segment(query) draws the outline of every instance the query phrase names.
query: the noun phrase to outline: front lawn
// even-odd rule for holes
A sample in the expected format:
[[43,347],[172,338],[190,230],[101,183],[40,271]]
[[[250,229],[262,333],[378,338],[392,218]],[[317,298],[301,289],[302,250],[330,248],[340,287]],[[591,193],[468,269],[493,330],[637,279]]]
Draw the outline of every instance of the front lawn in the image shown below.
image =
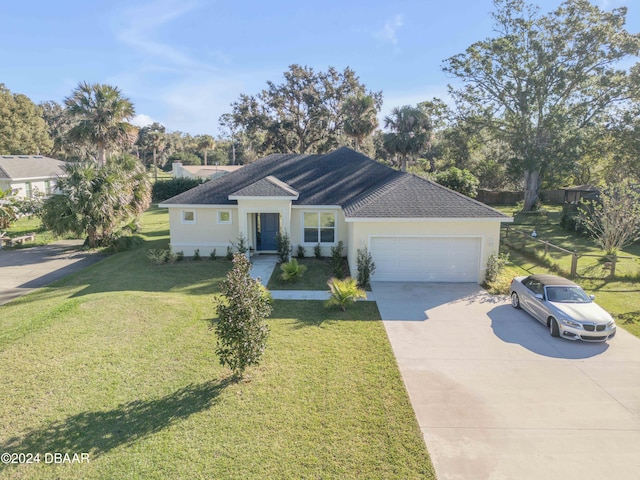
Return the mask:
[[214,298],[231,262],[221,259],[182,262],[153,267],[143,253],[148,248],[167,248],[167,212],[152,209],[143,218],[145,245],[135,251],[119,253],[57,283],[0,307],[0,389],[4,395],[0,407],[0,453],[89,453],[90,463],[55,465],[42,463],[16,466],[0,464],[0,478],[54,478],[77,479],[104,478],[159,479],[176,478],[435,478],[424,443],[375,304],[361,301],[344,313],[336,309],[325,309],[322,302],[275,301],[269,324],[271,333],[262,366],[249,370],[245,381],[233,383],[214,355],[215,335],[210,325],[215,321]]
[[[299,265],[303,265],[308,268],[300,277],[290,281],[286,281],[281,279],[282,272],[278,264],[272,274],[267,285],[270,290],[329,290],[327,283],[329,279],[335,276],[333,272],[331,258],[323,258],[319,259],[313,258],[303,258],[298,260]],[[345,272],[349,270],[345,257],[343,260],[343,268]]]

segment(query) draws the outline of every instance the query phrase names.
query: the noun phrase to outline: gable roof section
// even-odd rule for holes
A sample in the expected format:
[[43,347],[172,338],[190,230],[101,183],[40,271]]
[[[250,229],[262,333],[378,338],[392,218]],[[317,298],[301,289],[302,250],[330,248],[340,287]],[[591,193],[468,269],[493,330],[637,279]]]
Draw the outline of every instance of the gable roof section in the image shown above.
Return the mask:
[[293,199],[298,199],[299,193],[285,183],[270,175],[256,182],[233,193],[228,197],[232,200],[236,200],[240,197],[285,197]]
[[165,201],[163,205],[234,205],[238,196],[267,196],[281,187],[266,178],[270,176],[300,195],[293,205],[334,205],[342,207],[347,218],[472,218],[478,217],[504,219],[509,217],[483,204],[428,180],[395,170],[348,148],[343,147],[328,154],[322,155],[272,154],[225,176],[219,177]]
[[66,175],[63,168],[66,162],[60,161],[52,158],[36,155],[0,155],[0,178],[7,178],[13,180],[21,180],[35,178],[53,178]]

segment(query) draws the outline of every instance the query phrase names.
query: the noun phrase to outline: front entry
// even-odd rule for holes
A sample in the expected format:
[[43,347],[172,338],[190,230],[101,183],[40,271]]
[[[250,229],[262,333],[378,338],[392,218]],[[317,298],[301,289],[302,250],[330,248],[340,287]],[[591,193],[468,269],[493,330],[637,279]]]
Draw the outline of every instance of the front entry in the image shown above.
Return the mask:
[[261,213],[256,215],[256,228],[257,250],[277,250],[276,234],[279,232],[280,215],[277,213]]

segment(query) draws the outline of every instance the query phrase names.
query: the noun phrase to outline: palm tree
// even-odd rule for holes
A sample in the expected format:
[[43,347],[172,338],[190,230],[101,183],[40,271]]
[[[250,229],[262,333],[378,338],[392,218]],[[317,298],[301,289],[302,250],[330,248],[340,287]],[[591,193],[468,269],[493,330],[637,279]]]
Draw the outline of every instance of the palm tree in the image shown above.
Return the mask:
[[197,147],[204,155],[204,165],[207,165],[207,151],[214,148],[215,144],[215,140],[209,135],[200,135],[197,140]]
[[149,207],[151,196],[151,187],[144,168],[140,162],[133,157],[124,156],[120,159],[114,159],[101,168],[92,163],[69,163],[64,167],[66,176],[59,179],[57,186],[61,194],[49,197],[43,205],[42,224],[59,236],[71,232],[79,236],[87,236],[86,242],[89,247],[96,247],[109,241],[117,231]]
[[385,133],[383,139],[384,147],[391,155],[400,155],[401,167],[401,171],[406,171],[407,161],[414,158],[422,151],[426,148],[430,139],[431,123],[427,115],[421,109],[406,105],[402,107],[395,107],[392,111],[390,116],[385,117],[385,128],[391,129],[391,133]]
[[105,84],[92,84],[83,81],[64,102],[70,115],[77,123],[69,132],[69,138],[74,141],[91,143],[97,147],[97,160],[100,167],[105,165],[107,148],[114,144],[125,144],[131,141],[135,128],[125,121],[134,116],[135,112],[134,107],[128,98],[124,97],[119,89]]
[[379,109],[376,105],[373,96],[359,94],[350,97],[346,99],[341,109],[344,117],[344,121],[343,128],[346,135],[354,139],[356,151],[359,151],[362,141],[374,131],[378,126],[377,114]]

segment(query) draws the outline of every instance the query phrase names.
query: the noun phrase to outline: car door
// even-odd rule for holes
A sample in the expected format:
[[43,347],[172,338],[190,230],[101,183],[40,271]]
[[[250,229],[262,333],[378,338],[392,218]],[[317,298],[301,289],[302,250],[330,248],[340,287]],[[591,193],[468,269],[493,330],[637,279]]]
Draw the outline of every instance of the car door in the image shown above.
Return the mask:
[[532,279],[529,279],[522,284],[526,287],[526,293],[521,301],[526,310],[538,320],[542,322],[546,322],[546,315],[545,313],[546,309],[544,305],[544,300],[540,300],[536,295],[544,295],[543,286],[539,281]]

